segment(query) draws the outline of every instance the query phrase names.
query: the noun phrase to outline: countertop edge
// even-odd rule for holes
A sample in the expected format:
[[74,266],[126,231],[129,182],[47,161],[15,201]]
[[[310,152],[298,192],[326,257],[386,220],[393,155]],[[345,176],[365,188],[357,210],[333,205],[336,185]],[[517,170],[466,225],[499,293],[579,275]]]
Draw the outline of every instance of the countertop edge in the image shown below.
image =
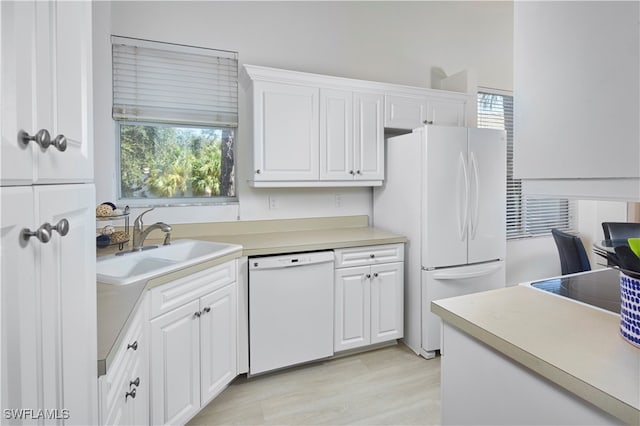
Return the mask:
[[574,376],[498,336],[462,317],[452,312],[445,307],[440,305],[437,301],[433,301],[430,308],[432,312],[442,318],[442,320],[450,324],[536,373],[628,424],[640,424],[640,410],[624,402],[588,383]]

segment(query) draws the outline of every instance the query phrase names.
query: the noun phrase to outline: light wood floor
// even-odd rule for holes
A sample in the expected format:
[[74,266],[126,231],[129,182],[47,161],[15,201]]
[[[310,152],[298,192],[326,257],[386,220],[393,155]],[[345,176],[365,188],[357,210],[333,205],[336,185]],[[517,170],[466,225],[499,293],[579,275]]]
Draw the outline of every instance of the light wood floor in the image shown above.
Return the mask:
[[220,425],[224,424],[251,425],[426,425],[440,424],[440,358],[426,360],[416,355],[403,344],[399,344],[371,351],[251,378],[239,377],[220,395],[191,420],[189,425]]

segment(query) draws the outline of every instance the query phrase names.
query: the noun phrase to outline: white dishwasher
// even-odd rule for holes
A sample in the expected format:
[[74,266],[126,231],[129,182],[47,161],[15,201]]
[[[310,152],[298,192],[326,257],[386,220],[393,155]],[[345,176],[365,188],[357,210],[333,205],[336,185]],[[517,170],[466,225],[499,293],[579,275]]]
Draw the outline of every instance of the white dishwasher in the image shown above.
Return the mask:
[[333,355],[333,301],[334,255],[332,251],[324,251],[249,258],[249,374],[256,374]]

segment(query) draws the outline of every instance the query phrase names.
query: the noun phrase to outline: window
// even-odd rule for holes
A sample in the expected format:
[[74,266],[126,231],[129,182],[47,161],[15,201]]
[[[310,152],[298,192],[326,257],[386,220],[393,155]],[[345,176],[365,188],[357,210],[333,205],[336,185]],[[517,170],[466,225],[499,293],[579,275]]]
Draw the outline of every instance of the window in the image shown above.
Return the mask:
[[142,204],[188,204],[235,201],[235,138],[238,122],[238,53],[112,36],[113,77],[113,104],[112,115],[116,123],[119,167],[118,182],[119,198],[129,201],[141,200]]
[[477,101],[478,111],[478,127],[505,129],[507,134],[507,238],[511,239],[543,235],[549,234],[552,228],[556,228],[570,232],[573,228],[573,222],[575,203],[566,199],[554,199],[531,197],[523,195],[521,181],[513,178],[513,96],[503,93],[479,92]]

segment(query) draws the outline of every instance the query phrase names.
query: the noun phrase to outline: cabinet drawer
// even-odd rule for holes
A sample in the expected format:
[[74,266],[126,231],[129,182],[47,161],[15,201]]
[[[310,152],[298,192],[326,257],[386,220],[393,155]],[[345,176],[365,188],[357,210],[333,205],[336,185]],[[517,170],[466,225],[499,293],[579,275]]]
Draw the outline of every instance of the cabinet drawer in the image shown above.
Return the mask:
[[201,271],[176,280],[168,284],[162,285],[150,290],[151,300],[151,319],[160,315],[183,305],[225,285],[232,283],[236,280],[236,261],[231,261],[226,263]]
[[131,382],[139,381],[140,386],[146,386],[147,375],[141,376],[142,372],[141,366],[148,364],[146,357],[147,350],[146,329],[147,322],[144,302],[136,312],[131,322],[128,326],[128,330],[117,351],[114,360],[110,366],[106,375],[100,378],[100,412],[101,423],[105,425],[118,424],[127,424],[126,418],[127,414],[126,403],[133,398],[125,396],[133,389]]
[[380,263],[399,262],[404,261],[404,243],[358,247],[353,248],[339,249],[334,250],[335,260],[335,268],[339,268],[355,266],[371,265]]

